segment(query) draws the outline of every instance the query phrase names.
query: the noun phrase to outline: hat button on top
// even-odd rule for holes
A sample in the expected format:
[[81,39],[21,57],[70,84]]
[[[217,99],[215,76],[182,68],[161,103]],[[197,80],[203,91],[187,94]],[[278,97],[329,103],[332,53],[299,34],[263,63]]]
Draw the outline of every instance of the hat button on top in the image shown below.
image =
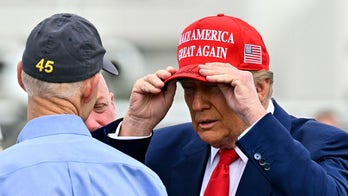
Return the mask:
[[220,13],[216,15],[219,17],[223,17],[224,15],[224,13]]

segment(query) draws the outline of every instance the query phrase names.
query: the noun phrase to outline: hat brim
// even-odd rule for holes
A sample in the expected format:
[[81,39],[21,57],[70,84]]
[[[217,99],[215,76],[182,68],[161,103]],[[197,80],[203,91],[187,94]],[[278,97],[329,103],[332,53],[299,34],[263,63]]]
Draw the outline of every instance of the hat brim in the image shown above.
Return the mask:
[[103,67],[102,69],[109,73],[113,75],[118,75],[119,73],[115,65],[108,59],[104,56],[103,61]]
[[165,80],[164,82],[165,84],[175,79],[184,78],[188,78],[198,80],[204,82],[208,82],[205,76],[200,75],[199,71],[198,64],[190,64],[192,65],[187,65],[181,68],[174,74],[170,77]]

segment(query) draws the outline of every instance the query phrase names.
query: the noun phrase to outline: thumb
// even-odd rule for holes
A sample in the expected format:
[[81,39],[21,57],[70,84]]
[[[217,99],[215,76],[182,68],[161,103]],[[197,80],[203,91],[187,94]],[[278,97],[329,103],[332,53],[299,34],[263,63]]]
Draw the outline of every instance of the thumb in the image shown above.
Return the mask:
[[176,85],[176,81],[170,81],[163,90],[165,91],[163,92],[165,97],[166,101],[172,102],[174,98],[176,91],[177,86]]
[[218,86],[221,91],[226,98],[227,93],[231,90],[233,90],[233,87],[227,84],[221,83],[222,84],[218,84]]

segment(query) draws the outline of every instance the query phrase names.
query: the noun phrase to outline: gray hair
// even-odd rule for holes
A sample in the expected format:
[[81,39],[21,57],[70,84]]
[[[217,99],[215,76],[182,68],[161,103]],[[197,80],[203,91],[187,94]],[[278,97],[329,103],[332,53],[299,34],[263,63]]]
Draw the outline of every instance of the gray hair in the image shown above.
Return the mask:
[[38,96],[44,98],[56,97],[61,98],[69,98],[77,96],[79,96],[81,92],[81,88],[83,83],[83,81],[76,82],[72,83],[51,83],[42,81],[32,77],[24,72],[23,70],[22,73],[22,81],[26,90],[26,91],[29,96]]

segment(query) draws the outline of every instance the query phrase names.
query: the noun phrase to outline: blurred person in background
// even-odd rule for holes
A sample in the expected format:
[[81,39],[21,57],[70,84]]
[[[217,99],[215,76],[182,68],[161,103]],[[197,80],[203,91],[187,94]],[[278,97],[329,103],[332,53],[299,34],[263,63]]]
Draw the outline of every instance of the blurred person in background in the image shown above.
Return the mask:
[[337,114],[333,110],[327,109],[325,110],[321,110],[316,113],[315,118],[317,120],[320,122],[333,126],[341,128],[341,123],[339,121]]
[[109,90],[103,75],[101,75],[100,80],[98,87],[97,99],[93,109],[91,113],[85,122],[86,125],[90,131],[92,131],[96,129],[106,125],[115,120],[116,120],[116,109],[114,101],[114,94],[111,92]]
[[[234,17],[221,14],[203,18],[187,26],[182,33],[178,45],[177,55],[179,66],[178,71],[172,67],[148,75],[136,81],[131,94],[129,109],[123,119],[119,119],[93,132],[94,137],[142,161],[159,175],[166,187],[169,195],[306,195],[347,195],[348,187],[348,134],[337,128],[320,123],[312,119],[297,118],[287,113],[272,97],[273,74],[269,69],[269,56],[261,36],[254,28],[244,21]],[[176,81],[180,82],[184,90],[184,97],[191,115],[192,122],[166,127],[153,131],[154,127],[162,120],[172,104],[176,88]]]
[[0,153],[0,189],[1,195],[99,195],[166,195],[166,190],[158,176],[146,166],[121,152],[92,138],[84,122],[88,117],[96,104],[98,86],[101,79],[101,68],[117,76],[118,72],[111,62],[104,57],[105,51],[96,28],[86,19],[74,14],[62,13],[47,18],[38,24],[31,32],[27,40],[22,59],[18,64],[17,69],[18,84],[27,92],[28,100],[27,123],[18,136],[17,143]]

